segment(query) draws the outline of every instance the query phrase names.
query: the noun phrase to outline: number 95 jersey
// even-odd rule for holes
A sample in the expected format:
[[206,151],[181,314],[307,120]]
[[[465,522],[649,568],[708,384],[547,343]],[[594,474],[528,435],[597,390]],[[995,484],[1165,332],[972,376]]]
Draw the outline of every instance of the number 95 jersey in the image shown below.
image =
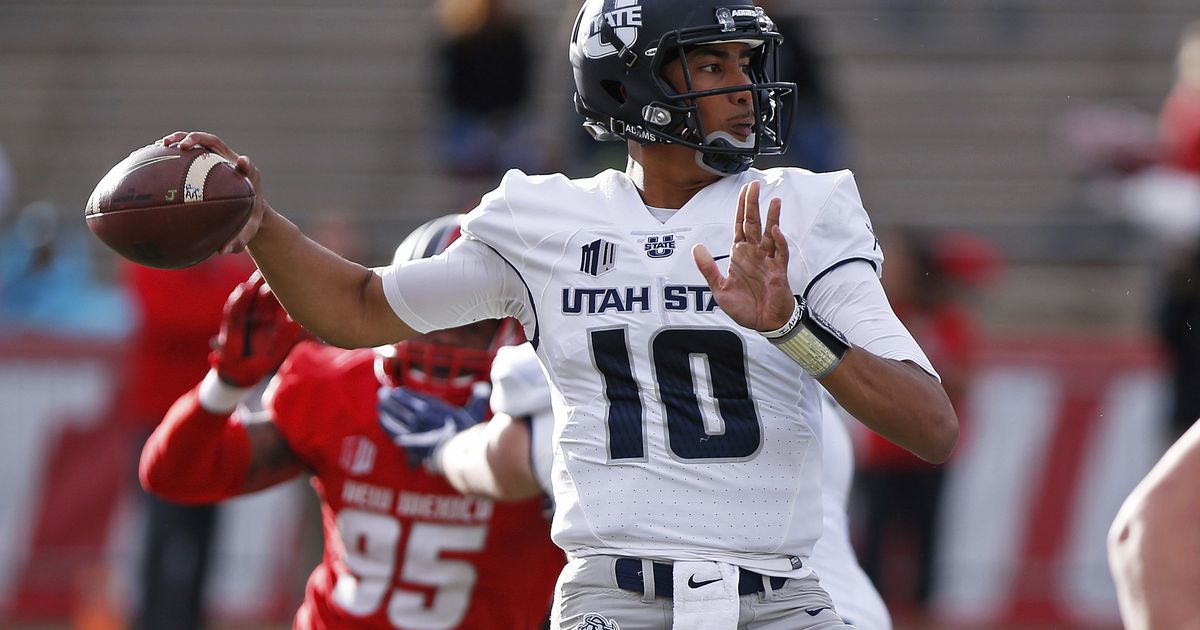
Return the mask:
[[373,629],[378,630],[507,630],[540,628],[548,610],[554,581],[563,564],[562,552],[550,543],[540,499],[503,503],[458,494],[444,478],[409,466],[404,453],[380,427],[377,406],[380,383],[375,373],[372,350],[349,351],[303,342],[294,349],[276,376],[267,399],[276,424],[291,450],[313,471],[312,485],[320,498],[324,533],[324,558],[309,577],[304,601],[293,623],[297,630]]
[[878,270],[883,259],[850,172],[815,174],[797,169],[751,170],[705,187],[663,223],[650,213],[625,174],[609,170],[589,179],[569,180],[561,176],[532,177],[513,170],[466,220],[463,233],[497,252],[519,275],[524,285],[520,315],[555,387],[555,443],[553,483],[557,508],[551,533],[556,543],[573,555],[628,555],[668,560],[718,560],[776,575],[801,576],[822,522],[819,384],[756,332],[736,325],[718,306],[692,258],[691,247],[703,243],[726,272],[739,187],[755,178],[762,182],[763,208],[770,197],[782,198],[781,226],[790,244],[789,284],[798,295],[824,273],[848,261],[865,260]]

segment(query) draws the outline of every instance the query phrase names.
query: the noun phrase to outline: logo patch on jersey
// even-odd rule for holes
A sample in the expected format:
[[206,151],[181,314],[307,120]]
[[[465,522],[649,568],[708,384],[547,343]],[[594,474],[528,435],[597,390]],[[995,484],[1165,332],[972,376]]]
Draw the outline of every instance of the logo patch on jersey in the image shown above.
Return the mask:
[[602,239],[597,239],[581,247],[581,256],[580,271],[593,276],[598,276],[612,270],[615,266],[616,244]]
[[364,436],[358,435],[344,438],[340,458],[340,465],[348,474],[357,476],[368,474],[373,470],[377,449],[373,442]]
[[574,630],[620,630],[620,626],[615,620],[609,619],[597,613],[587,613],[579,624],[578,623]]
[[671,256],[676,251],[676,236],[673,234],[648,236],[644,244],[644,249],[647,256],[653,259],[659,259]]
[[599,7],[585,11],[585,15],[594,16],[590,21],[578,23],[575,36],[576,44],[584,55],[594,59],[606,57],[617,53],[619,44],[608,39],[607,32],[609,27],[623,45],[632,47],[637,40],[639,28],[642,24],[640,0],[589,0],[593,5],[598,3]]

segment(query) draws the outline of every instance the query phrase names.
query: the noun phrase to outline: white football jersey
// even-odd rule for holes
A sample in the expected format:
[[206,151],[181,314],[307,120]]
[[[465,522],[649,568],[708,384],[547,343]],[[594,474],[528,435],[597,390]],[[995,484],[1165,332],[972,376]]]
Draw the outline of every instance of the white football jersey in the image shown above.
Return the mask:
[[805,562],[821,530],[820,385],[758,333],[738,326],[718,308],[689,251],[700,242],[726,265],[739,188],[753,179],[762,180],[762,199],[783,199],[782,228],[790,244],[790,284],[801,294],[821,275],[851,260],[866,260],[879,269],[883,258],[849,171],[818,175],[797,169],[751,170],[705,187],[663,224],[650,215],[631,180],[614,170],[580,181],[557,176],[528,176],[513,170],[464,222],[464,234],[487,245],[518,272],[528,295],[523,321],[554,386],[556,419],[553,485],[557,507],[552,530],[554,541],[573,555],[628,555],[666,560],[716,560],[774,575],[800,576],[809,572]]
[[[822,397],[823,473],[822,478],[823,532],[815,545],[809,564],[819,577],[821,585],[830,595],[838,612],[845,620],[861,630],[892,630],[891,620],[882,598],[859,565],[850,541],[847,505],[853,477],[854,459],[851,441],[842,412],[830,395],[824,393]],[[552,492],[550,466],[553,454],[551,391],[535,352],[529,344],[501,348],[493,363],[491,407],[498,413],[529,417],[531,426],[531,464],[538,482],[548,494]]]
[[826,393],[823,398],[823,532],[812,550],[811,565],[818,576],[822,587],[829,593],[840,616],[859,630],[892,630],[891,619],[882,598],[860,565],[851,543],[847,510],[853,478],[854,464],[853,446],[842,411],[833,398]]

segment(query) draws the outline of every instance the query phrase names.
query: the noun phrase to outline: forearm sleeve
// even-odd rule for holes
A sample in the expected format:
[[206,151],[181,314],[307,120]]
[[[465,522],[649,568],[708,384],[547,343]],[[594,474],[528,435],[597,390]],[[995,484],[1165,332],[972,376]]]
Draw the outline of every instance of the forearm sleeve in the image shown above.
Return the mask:
[[245,428],[228,415],[213,414],[203,409],[199,403],[197,387],[177,400],[143,447],[139,464],[139,475],[142,486],[149,492],[174,502],[188,504],[213,503],[241,494],[250,464],[250,444]]

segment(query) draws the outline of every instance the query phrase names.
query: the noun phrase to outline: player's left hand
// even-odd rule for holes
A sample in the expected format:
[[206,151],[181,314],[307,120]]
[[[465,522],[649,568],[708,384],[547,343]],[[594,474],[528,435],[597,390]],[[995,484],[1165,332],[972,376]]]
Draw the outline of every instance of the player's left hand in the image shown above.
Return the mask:
[[414,467],[425,464],[439,446],[461,431],[482,421],[487,406],[469,403],[466,408],[454,406],[434,397],[401,387],[385,388],[379,390],[379,417],[380,425],[398,447],[405,449],[410,466]]
[[790,318],[797,304],[787,278],[789,246],[779,226],[781,202],[777,197],[770,201],[765,226],[760,219],[759,204],[759,181],[752,181],[742,187],[739,196],[731,250],[728,276],[722,275],[712,255],[702,243],[693,247],[693,255],[698,268],[706,280],[718,305],[739,325],[758,331],[769,331],[782,327]]

